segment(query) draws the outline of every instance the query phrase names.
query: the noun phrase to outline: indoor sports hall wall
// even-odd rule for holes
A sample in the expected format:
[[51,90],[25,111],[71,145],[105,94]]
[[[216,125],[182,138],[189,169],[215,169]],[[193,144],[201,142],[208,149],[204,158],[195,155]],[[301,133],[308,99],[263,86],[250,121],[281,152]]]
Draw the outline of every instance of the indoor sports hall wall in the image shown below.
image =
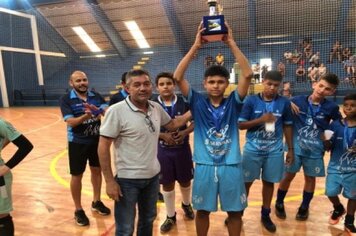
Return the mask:
[[[16,91],[41,94],[45,91],[47,98],[52,93],[64,93],[68,87],[68,77],[75,70],[82,70],[87,73],[91,87],[105,95],[116,89],[116,85],[120,83],[121,74],[137,65],[142,58],[146,58],[143,68],[149,71],[153,79],[160,71],[173,71],[180,60],[193,43],[197,27],[203,16],[208,14],[208,8],[205,1],[173,0],[119,0],[47,1],[43,0],[44,4],[18,4],[14,6],[3,4],[0,7],[22,13],[35,16],[40,51],[52,53],[54,55],[40,54],[44,85],[39,84],[38,71],[35,54],[21,51],[25,49],[34,50],[33,34],[30,19],[0,11],[0,47],[9,102],[9,106],[16,105]],[[337,73],[342,81],[339,90],[346,91],[354,89],[345,70],[343,61],[334,60],[329,62],[331,49],[338,39],[344,47],[349,47],[353,54],[356,54],[356,1],[348,0],[327,0],[323,1],[301,0],[278,0],[274,1],[264,0],[221,0],[224,16],[232,28],[236,41],[252,65],[258,63],[264,58],[269,58],[273,61],[270,69],[276,69],[279,62],[283,62],[286,66],[285,80],[291,82],[295,91],[302,92],[310,90],[310,83],[298,83],[295,78],[295,71],[298,65],[302,63],[306,70],[310,65],[307,58],[302,58],[302,62],[289,62],[284,56],[285,52],[304,53],[303,41],[311,44],[313,53],[320,52],[320,61],[325,63],[329,71]],[[202,90],[202,77],[206,64],[206,59],[209,55],[214,58],[220,51],[226,59],[224,65],[231,71],[234,61],[227,47],[221,42],[206,44],[188,70],[187,76],[195,89]],[[123,25],[125,20],[136,20],[152,48],[139,49]],[[102,53],[107,57],[96,57],[99,53],[91,53],[70,28],[79,25],[83,26],[102,49]],[[148,51],[154,54],[143,54]],[[63,53],[63,57],[55,53]]]

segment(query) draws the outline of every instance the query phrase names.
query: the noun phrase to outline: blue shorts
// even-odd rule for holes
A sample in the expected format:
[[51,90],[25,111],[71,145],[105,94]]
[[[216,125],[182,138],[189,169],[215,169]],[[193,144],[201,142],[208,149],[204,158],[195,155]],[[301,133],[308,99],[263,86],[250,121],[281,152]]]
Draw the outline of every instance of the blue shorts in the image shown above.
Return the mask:
[[276,153],[271,153],[262,155],[247,151],[243,151],[243,160],[244,182],[252,182],[257,179],[259,179],[262,175],[262,180],[273,183],[278,183],[282,179],[284,170],[284,152]]
[[333,197],[338,195],[342,192],[343,196],[348,199],[356,200],[356,173],[330,173],[327,175],[326,182],[326,187],[325,194],[329,197]]
[[176,148],[167,148],[158,146],[158,159],[160,163],[161,168],[160,177],[160,184],[168,184],[173,183],[177,181],[181,183],[189,182],[193,177],[194,170],[193,166],[191,150],[189,144],[182,147]]
[[324,177],[325,175],[324,160],[323,158],[318,158],[314,159],[304,156],[294,154],[294,162],[289,167],[287,166],[285,170],[290,173],[298,173],[300,169],[302,165],[305,176],[315,177]]
[[242,168],[242,164],[217,166],[196,164],[195,169],[193,185],[192,198],[193,208],[197,210],[204,210],[210,212],[218,211],[218,196],[220,200],[221,211],[229,212],[238,212],[244,210],[247,206],[247,197],[243,179]]

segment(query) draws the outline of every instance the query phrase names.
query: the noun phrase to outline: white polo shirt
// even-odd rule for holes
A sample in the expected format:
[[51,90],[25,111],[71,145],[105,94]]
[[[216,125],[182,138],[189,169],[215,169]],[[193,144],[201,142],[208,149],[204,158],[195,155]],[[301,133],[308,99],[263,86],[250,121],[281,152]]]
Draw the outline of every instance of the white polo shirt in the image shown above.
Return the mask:
[[[160,130],[160,126],[163,126],[170,122],[171,118],[157,102],[149,101],[149,105],[147,114],[138,109],[130,100],[128,96],[125,100],[113,105],[106,111],[105,116],[100,128],[100,135],[114,139],[114,158],[117,176],[120,178],[139,179],[145,179],[152,178],[160,172],[160,167],[157,156],[157,149]],[[150,127],[150,122],[147,120],[146,115],[151,120],[154,128]]]

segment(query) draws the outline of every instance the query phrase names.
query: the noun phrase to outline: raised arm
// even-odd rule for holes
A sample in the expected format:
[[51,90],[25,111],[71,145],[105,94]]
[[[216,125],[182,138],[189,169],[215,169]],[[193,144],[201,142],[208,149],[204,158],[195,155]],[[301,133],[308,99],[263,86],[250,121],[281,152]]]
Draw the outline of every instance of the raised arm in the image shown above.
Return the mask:
[[187,111],[187,112],[180,116],[178,116],[170,121],[169,123],[163,126],[166,129],[170,131],[175,131],[180,127],[181,127],[187,123],[187,122],[191,120],[192,116],[191,111]]
[[240,78],[238,84],[237,88],[237,92],[242,100],[247,94],[251,79],[253,76],[253,72],[246,57],[238,47],[234,39],[233,38],[232,30],[229,25],[226,23],[225,24],[228,30],[228,34],[224,37],[223,41],[228,45],[235,59],[235,62],[238,63],[241,69],[241,80]]
[[182,59],[178,65],[174,73],[174,79],[180,89],[183,96],[188,96],[189,90],[189,85],[188,81],[184,78],[185,73],[190,63],[193,59],[196,54],[201,47],[203,43],[201,36],[201,34],[204,30],[203,25],[204,24],[200,23],[196,36],[195,41],[193,45],[188,52]]

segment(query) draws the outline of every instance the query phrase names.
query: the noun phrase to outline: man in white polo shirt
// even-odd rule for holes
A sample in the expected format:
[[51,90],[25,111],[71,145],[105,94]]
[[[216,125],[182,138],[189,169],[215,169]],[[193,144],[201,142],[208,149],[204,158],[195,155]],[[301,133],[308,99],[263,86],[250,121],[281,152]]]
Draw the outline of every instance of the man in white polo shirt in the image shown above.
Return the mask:
[[[153,223],[157,213],[156,204],[159,188],[159,178],[160,166],[157,157],[157,147],[160,130],[160,125],[169,130],[175,130],[179,127],[184,125],[190,118],[190,114],[174,119],[171,118],[157,102],[148,101],[152,94],[152,84],[148,72],[141,70],[128,71],[126,85],[129,95],[125,100],[111,106],[107,111],[104,120],[100,129],[100,137],[98,151],[100,163],[106,183],[107,195],[115,201],[115,209],[116,235],[132,235],[134,231],[134,227],[136,208],[138,204],[139,214],[137,233],[139,235],[152,235]],[[111,167],[110,145],[114,142],[114,157],[116,172],[116,176],[114,177]]]

